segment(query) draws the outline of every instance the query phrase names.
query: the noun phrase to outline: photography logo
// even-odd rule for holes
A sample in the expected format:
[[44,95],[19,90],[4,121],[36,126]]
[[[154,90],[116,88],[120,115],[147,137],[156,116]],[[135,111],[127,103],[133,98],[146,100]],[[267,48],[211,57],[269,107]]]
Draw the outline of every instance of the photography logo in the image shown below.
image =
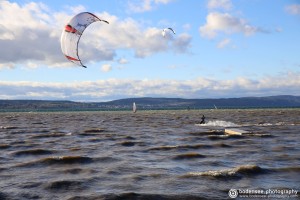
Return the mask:
[[228,193],[229,197],[232,198],[236,198],[238,195],[238,190],[236,189],[230,189]]

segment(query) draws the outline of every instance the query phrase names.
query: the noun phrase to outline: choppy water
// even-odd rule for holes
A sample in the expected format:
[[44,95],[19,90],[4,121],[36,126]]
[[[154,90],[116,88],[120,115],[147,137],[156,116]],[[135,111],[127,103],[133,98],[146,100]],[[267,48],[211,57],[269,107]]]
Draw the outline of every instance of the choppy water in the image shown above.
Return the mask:
[[[271,110],[216,110],[166,111],[110,112],[66,112],[44,113],[0,113],[0,199],[224,199],[229,198],[228,191],[233,188],[248,189],[300,189],[300,109],[273,109]],[[241,136],[226,136],[223,132],[224,127],[236,127],[250,132]],[[207,124],[199,125],[203,113],[206,117]]]

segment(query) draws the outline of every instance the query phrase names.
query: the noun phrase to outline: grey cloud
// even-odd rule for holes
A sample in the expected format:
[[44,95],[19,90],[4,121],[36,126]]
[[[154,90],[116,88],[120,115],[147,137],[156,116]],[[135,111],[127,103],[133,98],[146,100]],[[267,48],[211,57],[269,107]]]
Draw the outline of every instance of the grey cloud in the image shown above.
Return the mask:
[[179,35],[177,39],[174,41],[173,45],[175,49],[176,53],[177,52],[183,53],[188,52],[189,47],[191,46],[191,42],[192,38],[190,35],[186,34],[181,34],[183,35]]

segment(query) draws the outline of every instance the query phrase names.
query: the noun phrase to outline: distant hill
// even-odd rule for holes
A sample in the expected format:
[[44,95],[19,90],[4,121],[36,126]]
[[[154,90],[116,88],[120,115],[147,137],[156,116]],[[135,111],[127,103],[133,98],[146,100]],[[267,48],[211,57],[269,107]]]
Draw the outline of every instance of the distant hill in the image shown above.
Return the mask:
[[132,98],[116,100],[104,103],[102,103],[108,105],[123,106],[127,106],[131,107],[132,103],[135,101],[139,108],[145,108],[143,109],[152,108],[160,109],[169,108],[184,108],[182,109],[191,108],[189,109],[198,108],[211,109],[215,106],[218,108],[265,108],[288,107],[300,107],[300,96],[281,95],[283,96],[256,97],[231,98],[207,99],[193,99],[171,98],[152,98],[148,97],[142,98]]
[[209,99],[193,99],[171,98],[153,98],[149,97],[139,98],[130,98],[117,100],[106,102],[85,102],[63,101],[35,100],[0,100],[0,111],[56,111],[65,110],[69,111],[84,110],[127,110],[132,108],[133,102],[136,102],[138,109],[148,110],[151,109],[213,109],[215,105],[219,109],[236,108],[287,108],[300,107],[300,96],[295,96],[284,95],[280,96],[258,97],[229,98]]

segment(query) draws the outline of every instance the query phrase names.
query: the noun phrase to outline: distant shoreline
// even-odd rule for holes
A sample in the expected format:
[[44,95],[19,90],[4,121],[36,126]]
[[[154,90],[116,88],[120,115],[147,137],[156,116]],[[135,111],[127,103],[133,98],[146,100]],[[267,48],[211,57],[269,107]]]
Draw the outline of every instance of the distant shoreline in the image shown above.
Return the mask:
[[153,98],[149,97],[137,98],[130,98],[117,100],[106,102],[82,102],[54,100],[0,100],[0,112],[44,112],[85,111],[131,111],[133,102],[136,102],[137,110],[204,110],[227,109],[264,109],[300,108],[300,96],[281,95],[283,96],[259,97],[226,98],[214,99],[193,99],[171,98]]
[[[273,107],[271,108],[227,108],[215,110],[209,109],[193,109],[189,110],[185,109],[159,109],[145,110],[141,110],[137,111],[137,113],[142,112],[149,112],[154,111],[152,112],[159,111],[184,111],[192,111],[190,112],[198,111],[209,112],[207,111],[215,112],[229,110],[277,110],[289,110],[300,109],[300,107]],[[57,113],[62,112],[60,113],[67,112],[132,112],[132,110],[126,109],[128,110],[123,109],[105,110],[19,110],[15,109],[11,110],[4,110],[0,109],[0,113]]]

